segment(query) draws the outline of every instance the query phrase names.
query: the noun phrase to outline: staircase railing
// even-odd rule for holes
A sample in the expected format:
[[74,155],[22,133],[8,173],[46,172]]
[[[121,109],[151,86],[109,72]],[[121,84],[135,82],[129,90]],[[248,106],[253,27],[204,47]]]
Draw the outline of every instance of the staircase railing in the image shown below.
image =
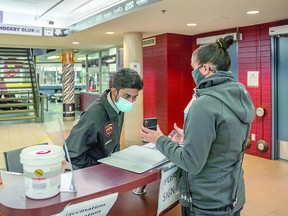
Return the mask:
[[38,84],[36,79],[36,75],[35,64],[33,60],[33,54],[32,49],[26,49],[28,62],[29,63],[29,67],[30,77],[32,88],[33,100],[35,112],[35,116],[37,117],[37,121],[39,121],[40,115],[40,93]]
[[36,72],[35,65],[33,59],[33,54],[31,49],[15,48],[0,48],[0,117],[0,122],[10,121],[25,120],[34,119],[39,122],[39,121],[43,121],[43,116],[41,116],[40,108],[44,109],[40,105],[40,98],[39,87],[36,80]]

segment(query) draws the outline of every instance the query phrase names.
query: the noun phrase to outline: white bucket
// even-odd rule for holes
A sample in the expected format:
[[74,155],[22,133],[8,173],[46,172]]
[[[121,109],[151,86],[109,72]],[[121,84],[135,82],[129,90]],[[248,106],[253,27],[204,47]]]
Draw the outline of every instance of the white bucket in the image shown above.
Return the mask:
[[60,192],[61,176],[61,170],[62,162],[64,159],[64,152],[62,147],[55,145],[35,145],[37,146],[28,147],[22,150],[20,156],[20,161],[23,165],[24,174],[25,182],[25,188],[26,196],[35,199],[42,199],[49,198],[56,195]]

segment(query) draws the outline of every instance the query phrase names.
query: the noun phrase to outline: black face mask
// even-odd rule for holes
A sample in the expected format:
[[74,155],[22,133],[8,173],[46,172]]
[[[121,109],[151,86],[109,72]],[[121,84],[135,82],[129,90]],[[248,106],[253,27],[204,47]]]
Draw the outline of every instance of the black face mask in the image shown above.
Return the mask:
[[201,66],[199,66],[199,67],[192,71],[192,76],[197,86],[199,85],[199,84],[205,77],[206,76],[202,75],[199,69]]

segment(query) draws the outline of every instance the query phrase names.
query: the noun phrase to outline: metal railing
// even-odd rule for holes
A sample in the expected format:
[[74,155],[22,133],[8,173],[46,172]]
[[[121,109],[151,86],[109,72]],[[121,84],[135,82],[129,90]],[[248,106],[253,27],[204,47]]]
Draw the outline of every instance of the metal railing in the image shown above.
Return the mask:
[[46,111],[46,113],[49,109],[49,96],[50,96],[49,94],[44,92],[40,92],[40,106],[41,110],[39,110],[40,115],[39,120],[39,122],[43,123],[44,121],[44,111]]

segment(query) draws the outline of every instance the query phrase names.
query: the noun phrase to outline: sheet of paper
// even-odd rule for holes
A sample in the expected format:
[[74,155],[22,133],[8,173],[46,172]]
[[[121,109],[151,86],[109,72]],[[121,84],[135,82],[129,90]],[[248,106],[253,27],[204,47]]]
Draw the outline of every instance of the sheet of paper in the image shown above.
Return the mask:
[[14,183],[23,182],[24,185],[24,177],[22,173],[10,172],[5,171],[1,170],[0,173],[1,171],[2,184],[5,185],[13,185]]
[[61,176],[61,186],[60,191],[63,192],[71,192],[72,176],[72,172],[65,172],[67,173],[62,173]]
[[155,145],[151,143],[147,146],[140,146],[136,145],[130,146],[127,148],[118,152],[113,153],[111,156],[98,160],[98,162],[110,165],[116,167],[124,169],[130,171],[138,173],[142,173],[162,164],[168,161],[168,160],[162,153],[155,149]]

